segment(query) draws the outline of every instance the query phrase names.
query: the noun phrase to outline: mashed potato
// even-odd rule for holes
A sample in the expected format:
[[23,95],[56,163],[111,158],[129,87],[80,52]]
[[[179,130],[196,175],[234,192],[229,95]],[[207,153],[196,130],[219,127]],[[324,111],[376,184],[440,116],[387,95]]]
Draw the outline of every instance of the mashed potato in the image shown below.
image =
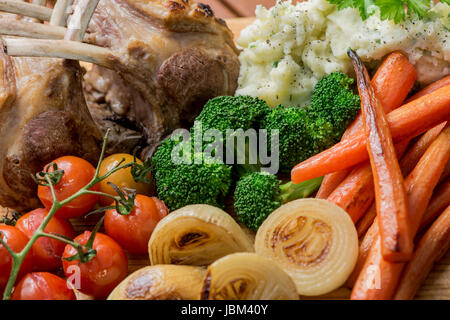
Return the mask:
[[325,75],[335,71],[352,72],[351,62],[347,55],[347,48],[353,48],[365,62],[369,62],[382,59],[385,55],[395,50],[400,50],[407,54],[411,62],[415,65],[419,75],[419,81],[425,85],[450,73],[450,6],[441,3],[435,6],[424,20],[414,19],[398,24],[391,21],[381,21],[377,13],[365,21],[361,19],[358,10],[354,9],[337,10],[336,6],[330,4],[325,0],[310,0],[295,5],[281,1],[270,10],[259,6],[256,11],[256,21],[241,32],[238,44],[243,50],[240,56],[242,66],[237,94],[256,96],[266,100],[272,107],[279,104],[304,106],[308,103],[315,84]]

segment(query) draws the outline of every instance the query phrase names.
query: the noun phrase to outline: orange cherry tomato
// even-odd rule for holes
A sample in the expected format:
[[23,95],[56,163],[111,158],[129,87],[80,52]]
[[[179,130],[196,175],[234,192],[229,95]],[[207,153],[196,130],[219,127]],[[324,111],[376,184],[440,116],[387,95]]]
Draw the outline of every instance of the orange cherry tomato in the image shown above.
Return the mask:
[[[44,237],[40,237],[34,244],[32,248],[34,256],[34,271],[51,271],[60,267],[62,264],[61,258],[65,247],[65,243],[57,240]],[[26,214],[19,219],[16,224],[16,227],[24,233],[30,239],[43,222],[48,212],[46,209],[37,209]],[[45,229],[46,233],[64,236],[73,239],[75,236],[75,232],[71,224],[65,220],[57,217],[53,217]]]
[[68,286],[65,280],[53,274],[45,272],[40,272],[36,273],[28,273],[16,286],[12,296],[12,300],[76,300],[76,297],[73,291]]
[[[117,197],[117,193],[109,183],[112,183],[120,188],[126,188],[136,190],[136,194],[149,195],[153,194],[153,188],[150,184],[143,182],[136,182],[131,173],[131,168],[126,168],[118,171],[99,183],[100,191]],[[100,166],[99,175],[103,176],[109,172],[115,167],[124,159],[123,165],[134,162],[134,156],[127,154],[114,154],[104,159]],[[111,198],[105,197],[101,197],[100,202],[102,206],[106,206],[110,205],[112,201]],[[146,177],[148,181],[152,181],[150,172]],[[142,160],[136,159],[137,164],[142,164]]]
[[168,214],[168,210],[162,201],[154,197],[152,198],[141,195],[137,195],[135,201],[135,209],[128,215],[121,215],[114,209],[106,211],[104,224],[106,233],[119,243],[124,249],[134,254],[144,254],[148,252],[148,243],[152,233],[158,222]]
[[[6,225],[0,225],[0,236],[3,240],[14,252],[18,253],[22,251],[27,244],[29,240],[27,236],[21,231],[18,228]],[[12,256],[4,246],[0,244],[0,293],[4,293],[3,292],[8,282],[12,268],[13,260]],[[33,259],[33,254],[31,250],[30,250],[23,263],[21,269],[19,273],[18,280],[23,275],[27,273],[32,271]]]
[[[82,263],[78,260],[71,261],[63,260],[63,268],[65,273],[68,278],[72,276],[74,272],[70,266],[79,267],[80,283],[81,288],[78,291],[97,298],[106,298],[114,288],[127,276],[128,270],[128,259],[123,249],[111,238],[105,234],[97,233],[93,244],[93,248],[97,253],[93,259],[86,263]],[[77,250],[72,245],[66,245],[63,256],[65,258],[70,258],[77,254]],[[91,232],[87,231],[74,239],[74,241],[84,245],[88,242]]]
[[[77,157],[68,156],[57,159],[53,162],[57,164],[59,170],[64,170],[64,174],[59,183],[54,186],[56,197],[59,201],[63,201],[73,195],[88,184],[95,177],[95,169],[89,162]],[[55,216],[67,219],[76,218],[88,213],[95,205],[98,201],[99,197],[96,195],[86,194],[72,201],[57,212]],[[50,187],[40,186],[38,188],[38,197],[47,210],[50,210],[53,204],[53,199]],[[100,186],[96,185],[89,190],[98,191]],[[50,167],[50,172],[52,172],[54,168]],[[48,166],[47,164],[44,171],[45,171]]]

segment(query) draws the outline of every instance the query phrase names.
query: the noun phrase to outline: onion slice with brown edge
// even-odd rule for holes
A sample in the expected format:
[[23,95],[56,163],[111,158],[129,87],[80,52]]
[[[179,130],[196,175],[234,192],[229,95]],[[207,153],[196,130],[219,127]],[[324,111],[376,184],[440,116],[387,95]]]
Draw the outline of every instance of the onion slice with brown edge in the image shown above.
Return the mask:
[[285,204],[271,214],[258,230],[255,241],[255,249],[257,254],[269,258],[280,266],[286,273],[290,275],[297,287],[298,294],[308,296],[316,296],[328,293],[343,285],[351,273],[356,263],[358,254],[358,239],[356,229],[348,214],[342,209],[328,201],[317,199],[301,199]]
[[239,252],[254,252],[253,245],[249,238],[232,217],[221,209],[208,205],[190,205],[173,212],[159,222],[152,235],[149,242],[149,253],[151,265],[164,264],[189,265],[205,266],[210,264],[220,258],[229,254]]
[[254,253],[236,253],[224,257],[211,264],[207,269],[203,283],[203,287],[201,295],[201,300],[298,300],[299,298],[294,282],[279,266],[268,259],[260,256]]
[[205,272],[204,268],[189,266],[161,265],[142,268],[130,275],[115,288],[108,298],[108,300],[199,300],[202,286],[202,282]]

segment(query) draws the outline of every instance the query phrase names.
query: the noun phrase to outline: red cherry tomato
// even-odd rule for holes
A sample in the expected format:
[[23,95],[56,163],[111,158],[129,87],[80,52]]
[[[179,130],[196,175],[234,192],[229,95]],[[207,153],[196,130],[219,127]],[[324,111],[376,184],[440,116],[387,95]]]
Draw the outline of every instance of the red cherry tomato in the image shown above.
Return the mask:
[[148,252],[148,243],[152,233],[158,222],[167,215],[168,211],[166,207],[162,201],[156,198],[152,198],[141,195],[137,195],[135,201],[135,209],[128,215],[121,215],[114,209],[106,211],[104,225],[105,225],[106,233],[119,243],[124,249],[134,254],[144,254]]
[[[53,162],[57,164],[59,170],[64,170],[64,174],[59,183],[54,186],[56,197],[59,201],[63,201],[71,196],[87,185],[95,177],[95,168],[88,162],[80,158],[68,156],[57,159]],[[79,217],[89,212],[100,199],[97,195],[86,194],[72,201],[57,212],[56,216],[67,219]],[[53,204],[53,199],[50,187],[40,186],[38,188],[38,196],[44,206],[49,210],[50,210]],[[97,192],[99,189],[98,184],[90,189]],[[52,172],[54,168],[50,167],[50,172]],[[48,164],[44,170],[45,172],[47,170]]]
[[[34,244],[32,248],[34,256],[34,271],[51,271],[60,267],[62,262],[61,259],[65,246],[64,242],[44,237],[40,237]],[[19,229],[30,239],[40,226],[49,212],[45,209],[37,209],[23,216],[17,221],[16,226]],[[45,229],[46,233],[64,236],[73,239],[75,236],[75,232],[71,224],[65,220],[57,217],[53,217]]]
[[[0,236],[3,240],[13,251],[17,253],[22,251],[27,244],[29,240],[27,236],[21,231],[15,227],[4,225],[0,225]],[[2,293],[6,286],[11,272],[13,261],[11,255],[4,246],[0,244],[0,293]],[[33,254],[31,250],[30,250],[22,265],[18,278],[19,280],[22,275],[32,271],[33,258]]]
[[16,286],[12,296],[12,300],[76,300],[73,290],[69,289],[65,280],[53,274],[45,272],[40,272],[36,273],[28,273]]
[[[97,253],[93,259],[86,263],[81,263],[78,260],[70,261],[63,260],[63,266],[65,274],[69,278],[74,272],[72,266],[79,267],[80,283],[81,288],[78,291],[97,298],[106,298],[114,288],[127,276],[128,270],[128,262],[127,257],[123,249],[111,238],[105,234],[97,233],[93,244],[93,248]],[[75,238],[75,242],[85,245],[92,233],[87,231]],[[64,251],[63,257],[68,258],[77,254],[77,250],[72,245],[67,245]]]

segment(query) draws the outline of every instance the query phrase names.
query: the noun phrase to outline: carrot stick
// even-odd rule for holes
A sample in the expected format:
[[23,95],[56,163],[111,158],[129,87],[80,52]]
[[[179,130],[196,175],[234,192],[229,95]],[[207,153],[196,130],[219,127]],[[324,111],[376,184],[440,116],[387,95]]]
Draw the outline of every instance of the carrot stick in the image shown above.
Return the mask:
[[[406,56],[399,52],[393,52],[386,58],[378,69],[372,81],[375,92],[382,104],[386,113],[400,107],[414,85],[417,78],[417,72]],[[348,174],[350,170],[342,170],[326,175],[315,198],[326,199],[333,191],[344,179]],[[359,114],[355,120],[346,131],[343,137],[345,139],[363,130],[362,114]]]
[[[395,142],[413,138],[445,121],[450,119],[450,84],[399,108],[393,111],[387,115],[387,121]],[[293,183],[300,183],[307,180],[323,176],[329,173],[334,172],[351,167],[368,159],[369,158],[366,147],[366,142],[364,134],[356,134],[351,137],[337,144],[331,148],[299,164],[292,170],[291,176]]]
[[[332,193],[327,200],[332,202],[344,209],[350,216],[355,224],[371,205],[374,199],[374,187],[372,170],[370,162],[359,164]],[[395,146],[396,152],[398,157],[401,157],[406,150],[406,149],[410,141],[406,141],[399,143]]]
[[426,211],[434,190],[438,183],[441,175],[444,170],[446,165],[450,158],[450,126],[447,126],[435,141],[434,141],[420,160],[418,164],[405,181],[405,185],[409,200],[410,214],[412,230],[416,233],[424,216],[425,211]]
[[438,89],[448,85],[450,85],[450,75],[449,75],[429,85],[415,94],[406,101],[406,103],[408,103],[426,95],[433,92]]
[[356,226],[358,235],[359,238],[363,237],[369,229],[373,223],[376,217],[376,207],[375,203],[372,203],[371,207],[369,208],[357,224]]
[[359,248],[359,252],[357,262],[352,273],[347,280],[346,285],[350,288],[354,287],[357,280],[362,271],[370,251],[373,245],[377,239],[379,234],[378,223],[376,216],[376,207],[374,203],[373,206],[368,210],[373,210],[374,216],[374,220],[372,224],[361,241]]
[[450,161],[449,161],[446,166],[442,175],[439,182],[442,182],[446,180],[450,175]]
[[419,231],[421,231],[431,224],[436,218],[446,207],[450,205],[450,178],[446,178],[448,179],[437,187],[426,211],[423,216],[420,227],[419,226]]
[[381,250],[381,238],[378,236],[375,241],[370,250],[368,256],[353,288],[350,299],[355,300],[384,300],[391,299],[395,290],[403,269],[404,263],[392,263],[385,260],[383,258]]
[[374,198],[374,188],[372,172],[370,166],[365,163],[362,163],[355,168],[348,176],[335,190],[328,198],[327,200],[334,203],[346,211],[349,215],[354,223],[356,223],[364,212],[369,208]]
[[413,298],[431,270],[435,262],[439,261],[442,257],[450,248],[450,205],[433,224],[421,239],[411,261],[407,264],[396,293],[393,299],[400,300],[404,300]]
[[403,175],[406,176],[413,170],[418,161],[422,156],[431,144],[439,135],[446,125],[446,121],[442,123],[426,132],[408,151],[404,157],[400,161],[400,166],[402,170]]
[[[405,187],[408,193],[408,200],[410,209],[411,225],[413,235],[415,235],[431,197],[433,190],[437,184],[439,179],[450,156],[450,129],[447,127],[428,149],[415,168],[405,181]],[[379,234],[375,237],[372,235],[376,232],[370,229],[376,228],[378,218],[376,218],[373,225],[369,230],[364,238],[363,242],[368,243],[372,240],[373,245],[368,253],[353,289],[351,299],[390,299],[398,282],[404,263],[392,263],[383,259],[381,251],[381,238]],[[369,275],[373,274],[374,270],[379,271],[379,275],[380,279],[378,288],[368,287],[366,282]],[[354,272],[358,272],[355,267]]]
[[407,57],[400,52],[396,51],[388,55],[381,65],[378,69],[372,81],[376,96],[380,99],[386,113],[388,113],[402,105],[413,87],[417,79],[417,73],[413,65],[409,61]]
[[346,169],[325,175],[322,183],[321,186],[316,195],[316,198],[321,199],[327,199],[332,193],[341,183],[347,176],[349,174],[350,170],[349,169]]
[[409,211],[403,176],[401,172],[392,138],[383,108],[374,91],[366,68],[357,54],[350,50],[349,55],[352,59],[357,77],[358,87],[362,102],[362,112],[367,140],[367,144],[375,187],[375,195],[379,228],[383,258],[391,262],[402,262],[410,260],[413,250],[413,239],[410,228]]

